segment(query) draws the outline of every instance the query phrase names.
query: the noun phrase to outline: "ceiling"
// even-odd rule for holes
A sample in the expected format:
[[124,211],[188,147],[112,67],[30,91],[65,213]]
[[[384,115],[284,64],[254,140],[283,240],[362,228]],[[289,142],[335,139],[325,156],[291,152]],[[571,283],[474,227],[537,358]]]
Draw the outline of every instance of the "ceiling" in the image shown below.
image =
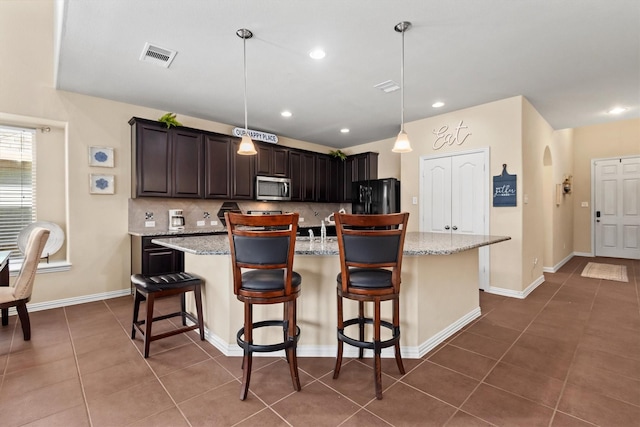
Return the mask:
[[[518,95],[524,95],[555,130],[640,117],[640,1],[636,0],[400,0],[179,0],[112,0],[104,1],[64,0],[57,46],[57,89],[174,112],[178,114],[244,127],[243,40],[235,34],[239,28],[249,28],[255,36],[246,41],[248,128],[338,148],[394,137],[399,132],[401,104],[400,90],[388,93],[373,87],[387,80],[400,81],[402,35],[393,29],[401,20],[413,23],[405,35],[405,123]],[[168,69],[139,58],[146,43],[178,52]],[[327,56],[321,60],[311,59],[308,54],[315,47],[323,47]],[[627,107],[627,111],[614,117],[606,112],[614,106]],[[444,108],[432,108],[435,101],[445,102]],[[282,110],[292,111],[292,117],[282,118]]]

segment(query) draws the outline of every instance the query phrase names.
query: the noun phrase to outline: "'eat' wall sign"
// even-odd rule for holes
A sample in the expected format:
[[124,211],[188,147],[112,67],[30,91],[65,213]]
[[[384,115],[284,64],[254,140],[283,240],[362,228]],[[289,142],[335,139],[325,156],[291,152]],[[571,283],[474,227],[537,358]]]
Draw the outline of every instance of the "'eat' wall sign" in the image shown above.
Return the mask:
[[462,119],[457,126],[453,130],[449,130],[449,126],[445,125],[437,130],[434,129],[432,132],[436,137],[433,143],[433,149],[438,150],[446,145],[451,146],[455,144],[458,145],[462,145],[471,134],[471,133],[467,131],[468,127],[464,125]]

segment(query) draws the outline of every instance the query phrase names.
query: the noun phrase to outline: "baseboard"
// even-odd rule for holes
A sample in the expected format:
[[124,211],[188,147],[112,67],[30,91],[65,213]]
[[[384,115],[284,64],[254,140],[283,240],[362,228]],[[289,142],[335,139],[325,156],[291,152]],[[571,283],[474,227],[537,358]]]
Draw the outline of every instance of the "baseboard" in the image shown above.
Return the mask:
[[[128,295],[131,295],[131,288],[127,288],[121,290],[113,291],[70,298],[50,301],[39,303],[33,303],[27,304],[28,311],[33,312],[58,308],[91,302],[115,298]],[[16,315],[16,308],[9,308],[9,315]]]
[[543,272],[546,273],[555,273],[564,265],[576,255],[572,254],[574,253],[570,254],[558,263],[552,267],[543,267]]
[[541,284],[545,281],[543,274],[541,275],[524,290],[522,291],[518,291],[510,289],[496,287],[492,286],[487,290],[485,292],[498,295],[515,298],[522,299],[526,298],[527,296]]
[[593,253],[589,252],[590,253],[578,252],[574,252],[573,255],[576,256],[586,257],[590,257],[592,258],[596,256]]
[[[423,343],[418,346],[405,346],[401,347],[401,354],[403,358],[412,359],[419,359],[474,320],[481,316],[481,309],[478,307],[456,321]],[[336,357],[337,344],[323,346],[315,345],[298,345],[296,354],[300,357],[320,357],[327,358]],[[236,344],[229,344],[205,328],[205,339],[225,355],[231,357],[243,357],[243,350]],[[358,349],[352,346],[344,345],[343,357],[348,358],[354,358],[358,357]],[[254,357],[274,357],[274,356],[285,357],[284,351],[267,353],[254,353]],[[395,358],[393,346],[382,350],[381,358]],[[372,353],[367,350],[364,357],[371,357]]]

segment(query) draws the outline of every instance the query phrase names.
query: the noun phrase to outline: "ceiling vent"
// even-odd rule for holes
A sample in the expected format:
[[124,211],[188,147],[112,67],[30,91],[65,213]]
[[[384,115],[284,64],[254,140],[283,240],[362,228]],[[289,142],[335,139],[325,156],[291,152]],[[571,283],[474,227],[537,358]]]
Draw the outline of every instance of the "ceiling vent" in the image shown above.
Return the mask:
[[392,92],[400,89],[400,85],[392,80],[388,80],[375,85],[374,84],[374,88],[380,89],[386,93]]
[[140,58],[141,61],[148,62],[167,68],[169,67],[178,52],[153,45],[147,42],[145,45]]

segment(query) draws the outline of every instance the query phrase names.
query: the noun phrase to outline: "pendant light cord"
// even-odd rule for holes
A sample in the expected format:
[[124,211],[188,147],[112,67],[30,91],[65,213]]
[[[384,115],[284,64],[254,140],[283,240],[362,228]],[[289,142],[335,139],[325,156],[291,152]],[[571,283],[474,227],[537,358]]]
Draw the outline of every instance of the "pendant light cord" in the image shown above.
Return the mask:
[[248,125],[247,102],[247,76],[246,53],[246,33],[243,39],[243,56],[244,78],[244,105],[245,127],[245,134],[248,134]]
[[407,28],[403,28],[401,34],[402,34],[401,61],[401,131],[404,131],[404,37],[406,29]]

